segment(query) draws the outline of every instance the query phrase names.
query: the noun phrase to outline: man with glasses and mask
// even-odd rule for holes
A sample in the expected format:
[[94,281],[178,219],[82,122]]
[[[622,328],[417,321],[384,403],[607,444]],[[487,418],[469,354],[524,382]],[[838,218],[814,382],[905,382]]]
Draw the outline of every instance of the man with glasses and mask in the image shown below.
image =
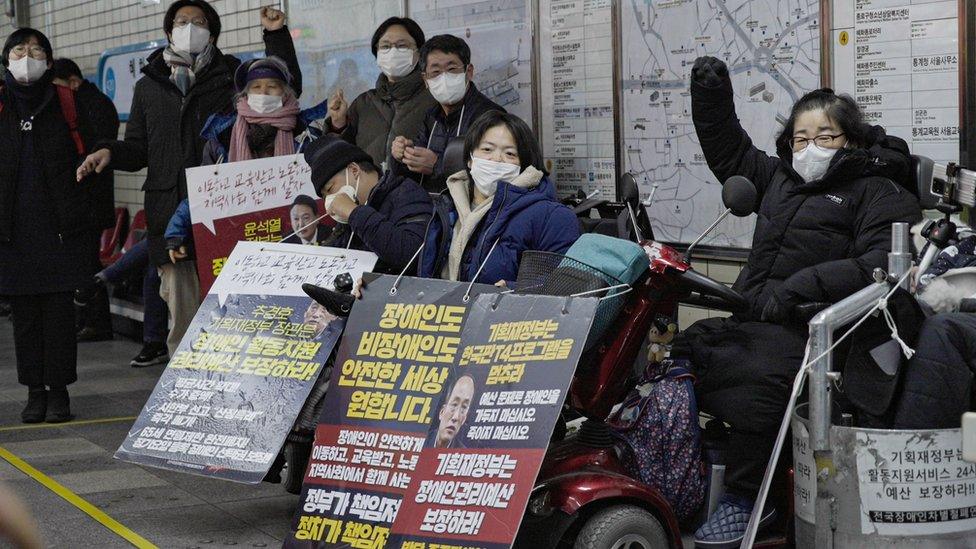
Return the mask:
[[413,140],[401,135],[397,136],[392,145],[392,155],[396,162],[392,169],[405,172],[431,192],[440,192],[446,188],[446,179],[450,174],[442,173],[444,151],[452,138],[463,138],[472,122],[485,112],[505,110],[480,92],[472,80],[475,68],[471,63],[471,51],[464,39],[451,35],[436,35],[426,42],[420,51],[420,65],[426,86],[439,105],[427,111],[424,122]]
[[425,87],[418,63],[419,55],[418,51],[425,43],[424,33],[416,22],[408,18],[392,17],[382,23],[372,36],[371,47],[381,72],[375,88],[362,93],[349,105],[340,86],[329,100],[329,116],[323,128],[326,132],[338,134],[345,140],[366,152],[372,159],[374,165],[384,171],[392,168],[391,146],[395,136],[415,135],[423,123],[425,112],[438,104]]

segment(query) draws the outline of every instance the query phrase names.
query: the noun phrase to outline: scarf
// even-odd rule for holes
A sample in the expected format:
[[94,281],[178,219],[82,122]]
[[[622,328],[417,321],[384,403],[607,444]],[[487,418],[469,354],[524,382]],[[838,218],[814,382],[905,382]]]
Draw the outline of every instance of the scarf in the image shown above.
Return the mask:
[[[447,264],[441,278],[453,281],[459,280],[461,262],[469,241],[485,216],[489,212],[496,196],[489,197],[479,205],[473,208],[469,194],[470,186],[468,172],[465,170],[448,177],[447,186],[453,200],[458,215],[458,219],[454,226]],[[542,172],[530,165],[510,182],[513,186],[526,189],[537,187],[543,176]],[[474,262],[480,258],[472,258]]]
[[231,135],[228,161],[232,162],[252,159],[253,155],[248,143],[247,137],[250,124],[269,125],[278,129],[274,145],[274,156],[293,154],[295,150],[293,131],[297,122],[297,116],[300,111],[298,101],[290,95],[284,102],[282,107],[270,113],[261,114],[253,110],[248,103],[246,95],[237,100],[237,117]]
[[53,94],[52,81],[53,75],[49,69],[38,81],[28,84],[24,84],[16,80],[8,69],[4,76],[6,87],[15,99],[17,112],[23,118],[27,118],[38,113],[40,109]]
[[171,69],[170,79],[185,96],[193,86],[197,74],[211,62],[215,52],[215,46],[211,43],[200,53],[195,55],[173,48],[172,44],[168,45],[163,51],[162,55],[165,62]]

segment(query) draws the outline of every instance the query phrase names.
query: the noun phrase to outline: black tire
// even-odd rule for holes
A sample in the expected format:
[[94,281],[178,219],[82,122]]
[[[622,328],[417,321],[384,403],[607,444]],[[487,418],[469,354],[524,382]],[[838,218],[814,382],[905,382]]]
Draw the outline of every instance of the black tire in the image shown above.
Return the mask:
[[290,493],[295,494],[300,494],[302,489],[305,473],[307,468],[312,447],[312,443],[294,442],[286,442],[284,451],[287,465],[285,469],[285,490]]
[[649,512],[639,507],[631,505],[616,505],[602,510],[590,517],[581,530],[574,544],[574,549],[666,549],[670,547],[669,538],[659,521]]

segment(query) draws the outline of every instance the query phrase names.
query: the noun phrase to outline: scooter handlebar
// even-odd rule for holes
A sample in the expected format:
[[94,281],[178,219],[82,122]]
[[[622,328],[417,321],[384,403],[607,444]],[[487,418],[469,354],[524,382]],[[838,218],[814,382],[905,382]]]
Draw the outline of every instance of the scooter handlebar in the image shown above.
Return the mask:
[[709,298],[717,299],[718,303],[710,305],[714,308],[719,308],[735,312],[749,309],[749,303],[740,293],[724,284],[699,273],[693,269],[689,269],[679,274],[678,278],[687,289],[705,298],[703,302],[710,302]]

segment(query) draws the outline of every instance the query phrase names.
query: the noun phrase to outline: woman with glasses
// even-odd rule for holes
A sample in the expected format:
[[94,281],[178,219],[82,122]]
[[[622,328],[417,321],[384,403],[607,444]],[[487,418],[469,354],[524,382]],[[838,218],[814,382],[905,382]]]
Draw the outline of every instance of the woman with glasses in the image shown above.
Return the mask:
[[373,34],[371,48],[381,72],[377,79],[375,88],[361,93],[350,105],[339,87],[329,100],[329,116],[324,125],[325,132],[339,134],[348,142],[355,145],[371,156],[374,165],[385,171],[393,167],[391,153],[392,143],[397,136],[414,136],[420,129],[427,111],[438,104],[426,88],[418,65],[419,51],[425,42],[425,36],[418,24],[409,18],[391,17],[382,23]]
[[[241,62],[236,57],[223,54],[217,46],[221,30],[220,17],[214,8],[205,0],[179,0],[170,4],[163,19],[163,29],[170,43],[149,55],[141,77],[136,83],[124,139],[101,142],[77,170],[78,180],[107,169],[134,171],[149,168],[143,185],[150,259],[160,270],[160,294],[167,303],[173,323],[167,343],[172,356],[196,310],[199,300],[198,282],[194,261],[171,262],[165,237],[165,228],[181,201],[187,197],[185,170],[200,165],[207,140],[201,135],[206,122],[212,114],[233,112],[235,92],[234,75]],[[284,59],[292,78],[292,87],[297,97],[301,92],[301,81],[295,50],[282,12],[266,6],[260,12],[266,54]]]
[[2,60],[7,72],[0,88],[0,150],[4,151],[0,176],[0,293],[11,302],[18,381],[28,387],[28,400],[21,417],[25,423],[64,422],[71,419],[67,386],[77,380],[74,290],[85,285],[94,274],[91,258],[97,254],[100,212],[111,195],[111,179],[105,174],[78,185],[73,174],[85,151],[100,139],[107,138],[104,122],[93,119],[92,113],[100,106],[93,103],[90,95],[77,94],[69,88],[53,85],[52,46],[44,34],[31,28],[14,30],[3,47]]
[[[733,287],[748,299],[751,308],[728,319],[710,319],[697,323],[683,334],[671,355],[689,356],[699,380],[696,390],[699,407],[732,427],[724,449],[726,459],[725,498],[696,534],[697,547],[737,547],[743,537],[790,393],[791,383],[801,363],[807,338],[804,319],[798,317],[797,306],[808,303],[835,303],[872,283],[872,269],[887,266],[892,222],[912,222],[920,218],[919,206],[912,190],[909,149],[904,141],[866,123],[860,109],[851,98],[823,88],[803,95],[794,105],[777,139],[775,156],[757,149],[740,125],[734,109],[732,86],[727,65],[715,57],[698,58],[691,72],[692,117],[707,163],[720,183],[735,174],[747,177],[757,186],[757,221],[749,259]],[[772,510],[766,505],[762,524],[772,521]]]

